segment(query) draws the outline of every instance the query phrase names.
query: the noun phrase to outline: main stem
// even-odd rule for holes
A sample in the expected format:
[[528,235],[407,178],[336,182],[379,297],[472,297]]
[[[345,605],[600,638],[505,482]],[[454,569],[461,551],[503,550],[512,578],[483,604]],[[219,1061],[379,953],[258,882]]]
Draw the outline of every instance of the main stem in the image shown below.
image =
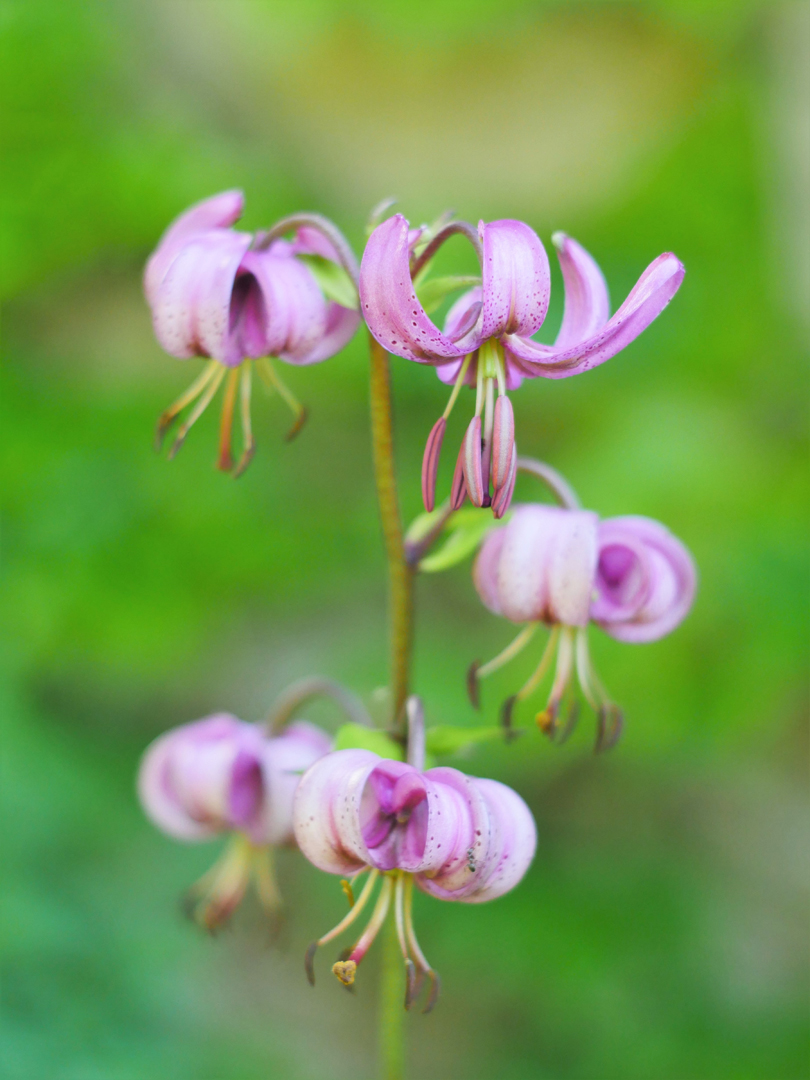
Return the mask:
[[390,669],[392,703],[392,723],[397,734],[405,735],[404,707],[409,691],[409,674],[412,640],[413,589],[413,570],[406,560],[395,473],[390,376],[388,354],[370,334],[370,398],[374,472],[388,566],[389,586]]
[[[369,335],[370,359],[370,398],[374,472],[389,573],[390,681],[393,729],[401,736],[406,736],[405,704],[408,696],[412,637],[413,605],[413,571],[406,559],[396,480],[393,446],[393,427],[389,359],[385,350]],[[392,911],[386,925],[381,975],[378,1046],[383,1080],[404,1080],[404,996],[403,965]]]

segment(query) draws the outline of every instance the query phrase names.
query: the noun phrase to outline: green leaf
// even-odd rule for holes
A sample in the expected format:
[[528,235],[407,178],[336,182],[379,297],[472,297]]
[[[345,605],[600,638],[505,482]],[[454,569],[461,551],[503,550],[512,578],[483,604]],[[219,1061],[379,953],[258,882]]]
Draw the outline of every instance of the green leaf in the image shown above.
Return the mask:
[[448,538],[441,548],[422,559],[418,564],[421,571],[430,573],[446,570],[468,557],[479,545],[489,531],[507,522],[509,514],[499,521],[494,520],[490,509],[466,509],[458,512],[450,520]]
[[430,314],[438,308],[447,295],[455,291],[481,284],[480,276],[458,275],[433,278],[416,286],[417,295],[426,313]]
[[351,749],[356,748],[369,750],[384,758],[398,760],[404,760],[404,751],[400,744],[391,739],[384,731],[355,723],[347,723],[339,728],[336,733],[334,746],[335,750]]
[[299,257],[309,268],[316,280],[318,285],[326,297],[344,307],[354,310],[359,310],[359,301],[356,288],[350,277],[341,266],[323,257],[314,255],[303,255]]
[[503,728],[496,726],[461,727],[450,725],[441,725],[430,728],[426,731],[426,748],[429,753],[437,755],[446,755],[458,752],[466,747],[503,738]]

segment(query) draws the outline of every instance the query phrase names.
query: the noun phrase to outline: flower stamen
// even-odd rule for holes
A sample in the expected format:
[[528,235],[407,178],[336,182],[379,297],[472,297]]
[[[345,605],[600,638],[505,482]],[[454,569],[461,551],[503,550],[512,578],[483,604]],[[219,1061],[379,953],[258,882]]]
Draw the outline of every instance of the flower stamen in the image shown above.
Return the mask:
[[234,412],[240,373],[238,368],[229,370],[224,393],[220,427],[218,469],[227,472],[233,469],[233,460],[231,454],[231,441]]
[[468,671],[467,685],[469,697],[474,707],[479,708],[478,683],[480,679],[485,678],[505,665],[521,652],[532,639],[540,625],[540,622],[533,622],[526,625],[511,643],[491,660],[485,664],[479,666],[478,662],[473,662]]
[[285,436],[285,441],[292,441],[300,431],[306,421],[308,413],[306,408],[300,403],[278,374],[272,362],[269,357],[262,357],[255,362],[260,375],[268,385],[273,387],[277,391],[293,413],[295,419],[292,426]]
[[574,665],[574,640],[572,627],[563,626],[561,633],[554,679],[548,701],[545,709],[538,713],[536,719],[537,724],[546,735],[553,736],[556,731],[559,706],[563,696],[569,685]]
[[359,896],[350,909],[349,913],[329,932],[310,944],[307,950],[305,958],[305,968],[308,980],[313,987],[315,982],[314,971],[314,957],[318,948],[337,937],[353,923],[361,914],[369,899],[379,876],[379,870],[372,869],[366,882]]
[[155,446],[158,451],[161,447],[166,433],[181,412],[199,396],[214,376],[219,365],[216,360],[210,360],[204,367],[202,372],[173,404],[161,414],[156,429]]
[[241,476],[253,458],[255,451],[255,441],[252,433],[251,414],[252,367],[250,361],[246,361],[242,366],[242,372],[240,386],[240,411],[243,440],[243,448],[241,457],[233,474],[234,478]]
[[337,961],[332,968],[333,973],[345,986],[353,986],[357,968],[378,934],[388,913],[394,884],[393,877],[385,875],[375,908],[365,930],[355,945],[347,959]]
[[174,458],[181,448],[190,430],[208,406],[218,390],[225,376],[227,369],[216,361],[211,361],[214,365],[213,373],[205,385],[201,397],[188,417],[181,426],[169,452],[168,456],[170,460]]
[[406,874],[404,880],[404,920],[406,936],[410,952],[414,958],[419,970],[418,978],[413,991],[413,999],[418,995],[424,975],[430,979],[431,986],[426,1005],[422,1011],[425,1015],[434,1008],[439,996],[441,985],[440,977],[432,968],[426,959],[419,945],[413,925],[412,911],[413,895],[413,878],[412,874]]

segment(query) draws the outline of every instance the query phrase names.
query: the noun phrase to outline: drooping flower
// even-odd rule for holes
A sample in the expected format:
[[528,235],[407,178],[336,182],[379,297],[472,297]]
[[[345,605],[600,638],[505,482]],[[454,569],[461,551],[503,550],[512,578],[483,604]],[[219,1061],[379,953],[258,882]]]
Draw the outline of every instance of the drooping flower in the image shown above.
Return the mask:
[[415,935],[412,918],[412,885],[435,898],[477,904],[503,895],[521,880],[532,860],[536,845],[536,828],[530,811],[518,794],[499,782],[471,777],[447,766],[424,771],[424,741],[421,703],[413,696],[408,703],[409,728],[409,763],[385,759],[368,750],[350,749],[334,752],[313,765],[303,777],[295,796],[294,823],[296,840],[303,854],[320,870],[353,878],[367,870],[370,876],[348,915],[332,930],[310,946],[305,967],[312,983],[315,951],[354,924],[372,896],[376,882],[382,877],[381,889],[369,923],[352,948],[333,965],[333,972],[345,985],[353,984],[357,968],[386,918],[392,899],[399,940],[407,975],[406,1008],[410,1005],[426,975],[433,984],[426,1011],[433,1007],[438,993],[438,977],[425,959]]
[[[600,521],[595,512],[533,504],[515,506],[508,524],[491,531],[484,541],[473,569],[474,584],[484,604],[492,611],[526,627],[500,655],[482,667],[472,666],[469,683],[473,699],[477,699],[477,681],[509,662],[531,639],[542,622],[553,628],[537,669],[524,687],[506,702],[504,718],[508,724],[513,706],[537,690],[556,653],[556,669],[547,704],[537,716],[538,723],[550,735],[557,734],[560,705],[576,671],[583,694],[599,717],[598,750],[613,744],[621,734],[622,714],[607,694],[593,668],[587,645],[587,625],[592,621],[618,640],[638,643],[658,640],[679,625],[693,605],[697,571],[686,547],[661,524],[645,517],[627,516]],[[570,730],[576,715],[575,710],[562,734]]]
[[331,749],[331,740],[322,730],[304,721],[293,722],[279,735],[271,738],[259,727],[223,713],[178,727],[158,737],[145,751],[138,776],[138,793],[147,816],[167,835],[183,841],[202,841],[224,833],[232,837],[221,858],[189,892],[189,907],[196,920],[210,931],[222,924],[239,904],[253,876],[261,903],[270,914],[277,912],[280,902],[272,871],[271,847],[293,842],[292,811],[294,793],[303,771]]
[[[608,292],[604,277],[592,257],[575,241],[560,232],[554,235],[566,288],[563,322],[553,347],[532,340],[547,315],[550,286],[549,264],[543,244],[528,225],[511,219],[479,224],[477,235],[469,225],[456,222],[442,229],[418,255],[414,253],[407,220],[397,213],[377,227],[368,241],[361,263],[359,287],[362,313],[376,341],[393,354],[436,367],[440,379],[454,386],[448,405],[429,435],[423,460],[423,496],[427,511],[433,510],[438,460],[448,418],[462,384],[476,386],[475,414],[469,425],[459,455],[451,493],[451,506],[458,509],[467,494],[475,506],[491,505],[496,517],[502,517],[511,501],[517,471],[513,411],[506,391],[516,389],[526,377],[562,378],[582,373],[608,360],[638,336],[668,304],[683,279],[684,267],[672,253],[662,254],[647,267],[621,307],[610,318]],[[456,231],[464,233],[476,249],[481,265],[481,283],[464,294],[450,309],[442,332],[430,319],[418,297],[428,263],[441,243]]]
[[[190,429],[225,382],[218,465],[224,471],[232,470],[231,443],[234,410],[239,396],[244,448],[235,476],[244,471],[255,450],[250,413],[252,363],[270,391],[277,391],[296,417],[288,438],[295,436],[305,420],[305,411],[278,375],[271,357],[296,365],[314,364],[333,356],[350,340],[359,323],[355,293],[356,263],[348,244],[333,224],[317,215],[298,215],[283,220],[266,233],[253,234],[231,228],[242,214],[243,196],[239,191],[226,191],[191,207],[170,226],[145,266],[144,287],[158,341],[167,352],[179,358],[210,357],[210,361],[189,389],[161,416],[158,426],[158,444],[183,410],[193,405],[169,453],[175,455]],[[293,241],[281,238],[295,229]]]

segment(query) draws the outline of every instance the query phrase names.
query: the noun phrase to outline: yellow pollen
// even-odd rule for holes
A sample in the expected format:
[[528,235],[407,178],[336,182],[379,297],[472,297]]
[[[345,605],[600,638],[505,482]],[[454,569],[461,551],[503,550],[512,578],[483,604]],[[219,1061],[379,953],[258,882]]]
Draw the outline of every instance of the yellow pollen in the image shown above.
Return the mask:
[[334,964],[332,968],[333,974],[346,986],[352,986],[354,982],[357,968],[357,962],[350,960],[339,961]]

